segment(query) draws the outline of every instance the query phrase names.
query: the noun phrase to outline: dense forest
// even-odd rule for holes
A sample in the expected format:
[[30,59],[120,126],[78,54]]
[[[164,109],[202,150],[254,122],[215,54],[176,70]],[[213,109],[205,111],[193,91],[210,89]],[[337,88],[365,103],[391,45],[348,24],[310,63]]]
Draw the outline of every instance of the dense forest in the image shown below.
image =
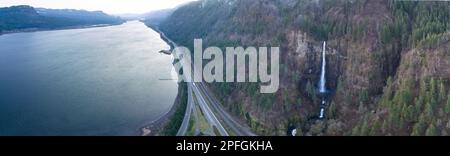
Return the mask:
[[[205,46],[277,46],[281,48],[280,90],[274,94],[258,94],[258,83],[213,83],[209,85],[220,99],[223,105],[234,115],[246,123],[259,135],[285,135],[287,127],[294,126],[299,128],[298,135],[448,135],[450,131],[450,49],[449,45],[450,33],[450,2],[442,1],[346,0],[260,0],[256,1],[236,0],[201,0],[186,5],[177,9],[165,20],[158,24],[160,30],[177,43],[192,48],[194,38],[202,38]],[[327,87],[330,91],[325,120],[317,120],[319,101],[317,94],[317,85],[319,80],[321,59],[321,46],[323,41],[327,41]]]
[[111,16],[99,11],[95,12],[91,12],[80,10],[71,10],[65,9],[61,10],[49,9],[44,9],[42,8],[36,9],[30,6],[11,6],[13,7],[0,8],[0,32],[10,32],[26,30],[43,29],[55,29],[68,27],[81,26],[85,26],[99,24],[118,24],[124,22],[120,18]]

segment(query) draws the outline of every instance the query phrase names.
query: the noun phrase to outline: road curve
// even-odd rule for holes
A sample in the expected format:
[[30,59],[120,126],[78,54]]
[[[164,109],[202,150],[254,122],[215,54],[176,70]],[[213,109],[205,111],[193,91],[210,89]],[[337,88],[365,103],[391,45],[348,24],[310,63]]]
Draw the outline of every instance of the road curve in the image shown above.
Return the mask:
[[214,113],[208,105],[205,99],[196,84],[197,83],[189,83],[192,84],[192,88],[198,100],[198,105],[199,103],[200,107],[204,113],[205,116],[209,123],[217,128],[221,136],[229,136],[228,132],[227,132],[218,119],[215,115]]
[[[249,128],[240,124],[233,119],[221,106],[217,99],[213,96],[211,96],[209,90],[204,86],[203,82],[199,83],[187,82],[188,86],[188,104],[186,108],[186,112],[184,117],[183,122],[176,136],[182,136],[186,135],[187,129],[189,127],[189,123],[192,111],[195,109],[195,104],[193,101],[193,96],[192,92],[195,91],[197,100],[209,123],[210,124],[215,126],[219,131],[222,136],[228,136],[229,134],[222,125],[219,120],[214,114],[214,112],[217,112],[220,119],[229,127],[233,130],[236,135],[241,136],[256,136]],[[177,44],[170,39],[161,31],[157,30],[160,33],[161,37],[166,39],[172,47],[177,47]],[[211,109],[206,101],[207,101],[213,106],[211,107],[215,110],[211,110]],[[204,96],[202,95],[206,95],[206,99]],[[198,131],[197,127],[195,131]],[[198,84],[199,86],[195,85]]]
[[198,85],[204,93],[208,98],[213,109],[213,110],[226,125],[232,130],[233,130],[236,135],[241,136],[256,136],[250,129],[250,128],[245,125],[239,123],[229,114],[224,110],[220,103],[214,96],[209,93],[211,93],[205,83],[199,83],[199,85]]
[[188,93],[188,99],[185,113],[183,121],[176,135],[179,136],[185,136],[188,128],[191,115],[192,111],[194,108],[192,93],[192,88],[189,84],[187,89]]

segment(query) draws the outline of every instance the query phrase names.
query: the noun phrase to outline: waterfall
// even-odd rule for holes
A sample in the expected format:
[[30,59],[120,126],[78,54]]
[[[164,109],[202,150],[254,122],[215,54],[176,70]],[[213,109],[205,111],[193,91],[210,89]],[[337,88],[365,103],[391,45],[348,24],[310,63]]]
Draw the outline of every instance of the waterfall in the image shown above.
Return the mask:
[[[323,42],[322,60],[322,65],[320,81],[319,86],[319,90],[321,94],[326,93],[326,41]],[[319,118],[322,119],[324,118],[325,114],[325,110],[326,102],[324,98],[322,98],[322,102],[320,106],[320,111]]]
[[326,43],[324,40],[323,44],[322,59],[322,67],[320,81],[320,86],[319,84],[320,89],[320,93],[325,93],[326,91],[326,76],[325,78],[326,70]]

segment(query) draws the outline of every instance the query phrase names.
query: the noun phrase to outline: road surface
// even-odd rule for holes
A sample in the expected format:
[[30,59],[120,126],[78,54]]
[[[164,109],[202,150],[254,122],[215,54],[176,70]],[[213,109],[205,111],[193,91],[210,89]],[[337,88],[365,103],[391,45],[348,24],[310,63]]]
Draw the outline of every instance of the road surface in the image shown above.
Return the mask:
[[194,106],[192,92],[192,88],[189,84],[187,89],[188,93],[188,98],[187,105],[183,121],[177,133],[177,136],[185,136],[188,128],[189,126],[190,119],[191,115],[192,112],[195,107]]
[[[195,108],[196,107],[193,98],[196,98],[199,106],[205,117],[210,125],[211,126],[216,127],[221,136],[228,136],[229,134],[226,130],[222,124],[223,123],[233,131],[235,135],[242,136],[256,136],[249,128],[237,122],[222,108],[220,103],[214,96],[210,95],[212,93],[204,86],[203,82],[201,83],[187,82],[188,86],[188,100],[185,115],[181,126],[178,132],[177,131],[177,136],[185,136],[189,125],[191,115]],[[162,32],[158,31],[164,39],[165,38],[173,47],[177,47],[177,44],[171,40]],[[196,123],[198,123],[198,112],[194,112]],[[198,124],[196,124],[196,133],[198,133]],[[195,95],[192,93],[195,92]],[[208,106],[211,105],[212,107]]]
[[257,136],[250,129],[250,128],[244,125],[237,122],[231,115],[227,113],[218,100],[212,95],[211,96],[211,92],[206,85],[207,84],[201,83],[197,83],[200,85],[198,85],[200,89],[207,97],[213,109],[213,110],[216,114],[236,135],[241,136]]

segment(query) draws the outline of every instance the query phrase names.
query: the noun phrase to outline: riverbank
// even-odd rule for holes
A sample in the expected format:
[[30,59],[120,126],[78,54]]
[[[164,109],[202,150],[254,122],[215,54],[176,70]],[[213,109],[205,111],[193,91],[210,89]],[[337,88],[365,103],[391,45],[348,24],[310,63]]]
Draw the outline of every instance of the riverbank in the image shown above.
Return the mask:
[[57,28],[31,28],[14,30],[6,31],[0,31],[0,36],[2,35],[18,33],[26,33],[33,32],[50,31],[63,30],[80,29],[94,28],[101,27],[106,27],[111,26],[120,25],[126,22],[120,22],[122,23],[110,24],[101,24],[89,25],[73,26]]
[[[187,104],[187,87],[186,83],[178,83],[178,94],[172,107],[169,111],[158,119],[140,128],[141,136],[175,136],[183,120]],[[163,32],[162,32],[157,28],[153,26],[146,24],[146,26],[160,34],[161,39],[168,43],[170,47],[170,51],[174,49],[176,45],[175,43],[165,36]],[[143,22],[145,25],[145,21],[140,21]]]
[[164,32],[161,31],[156,27],[149,24],[146,24],[145,21],[140,21],[143,23],[148,27],[160,34],[161,39],[162,39],[167,43],[168,43],[170,47],[170,51],[171,51],[176,47],[176,43],[169,39],[164,33]]

